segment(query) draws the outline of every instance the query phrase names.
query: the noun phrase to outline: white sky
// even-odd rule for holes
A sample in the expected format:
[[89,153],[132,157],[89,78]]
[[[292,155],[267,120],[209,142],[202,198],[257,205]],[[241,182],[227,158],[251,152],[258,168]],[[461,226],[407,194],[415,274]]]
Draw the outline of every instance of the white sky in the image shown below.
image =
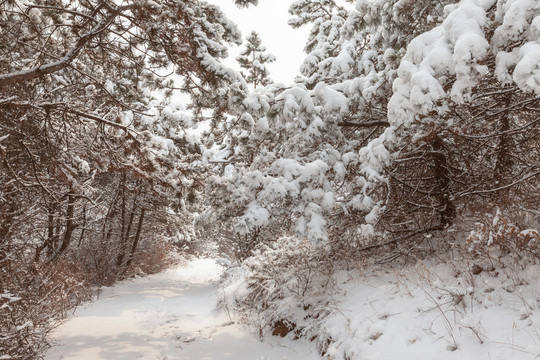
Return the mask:
[[[240,9],[234,5],[233,0],[207,0],[211,3],[218,5],[229,18],[238,25],[242,33],[243,39],[253,30],[259,33],[263,44],[267,47],[267,52],[276,56],[277,60],[267,66],[271,77],[275,82],[291,83],[299,72],[299,68],[305,56],[303,49],[309,33],[309,28],[292,29],[287,23],[291,15],[287,12],[292,0],[259,0],[259,5]],[[229,58],[224,62],[229,66],[239,69],[235,59],[244,47],[231,47],[229,51]]]

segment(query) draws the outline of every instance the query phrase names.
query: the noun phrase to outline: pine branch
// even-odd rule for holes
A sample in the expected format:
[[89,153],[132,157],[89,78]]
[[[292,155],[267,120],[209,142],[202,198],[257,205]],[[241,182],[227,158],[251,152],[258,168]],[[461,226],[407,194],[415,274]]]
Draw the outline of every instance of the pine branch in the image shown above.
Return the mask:
[[131,6],[127,6],[114,9],[109,6],[111,13],[103,20],[96,25],[88,32],[80,37],[75,44],[63,57],[56,61],[55,61],[29,69],[0,75],[0,87],[30,80],[54,73],[67,67],[78,55],[87,43],[105,31],[116,17],[120,14],[120,12],[131,8]]
[[345,127],[367,128],[373,127],[384,126],[390,126],[389,122],[387,121],[370,121],[358,123],[355,123],[347,121],[343,121],[338,125]]

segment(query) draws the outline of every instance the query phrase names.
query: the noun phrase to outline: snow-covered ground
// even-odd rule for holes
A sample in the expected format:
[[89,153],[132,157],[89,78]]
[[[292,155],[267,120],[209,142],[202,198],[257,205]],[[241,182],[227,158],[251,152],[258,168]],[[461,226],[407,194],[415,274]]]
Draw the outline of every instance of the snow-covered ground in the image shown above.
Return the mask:
[[232,322],[224,311],[215,308],[221,293],[217,282],[223,269],[212,259],[196,259],[179,268],[155,275],[121,282],[116,286],[104,290],[97,301],[77,309],[76,313],[54,332],[57,345],[46,353],[45,360],[71,359],[76,360],[108,359],[112,360],[155,359],[198,359],[233,359],[238,360],[271,359],[318,359],[319,357],[309,345],[287,339],[271,337],[260,343],[246,327]]
[[[230,308],[241,303],[242,309],[254,323],[262,323],[266,331],[272,332],[272,325],[283,319],[321,350],[324,360],[528,360],[540,360],[540,262],[527,257],[524,252],[520,255],[491,252],[476,256],[462,250],[453,250],[416,263],[361,266],[339,271],[316,269],[314,264],[304,268],[299,265],[290,269],[276,266],[277,261],[268,255],[268,263],[283,272],[279,276],[267,270],[271,266],[258,264],[229,270],[224,286]],[[296,290],[307,274],[316,273],[310,279],[310,286],[305,295],[299,296]]]
[[[460,268],[450,262],[426,265],[421,263],[400,269],[382,268],[360,273],[355,271],[336,273],[340,289],[334,311],[318,319],[319,339],[331,339],[323,359],[382,360],[392,359],[411,360],[454,359],[477,360],[540,360],[540,265],[531,264],[517,272],[505,267],[490,271],[465,267]],[[45,360],[70,359],[108,359],[121,360],[144,359],[217,359],[259,360],[286,359],[314,360],[322,357],[316,353],[316,342],[291,341],[292,333],[286,338],[268,336],[260,343],[246,326],[234,323],[226,312],[215,306],[225,295],[218,282],[223,270],[213,259],[196,259],[181,267],[156,275],[125,281],[103,291],[99,300],[77,310],[74,316],[57,329],[54,334],[58,344],[46,354]]]
[[334,341],[327,353],[338,359],[344,358],[367,360],[388,359],[413,360],[451,360],[455,359],[472,360],[531,360],[540,359],[540,266],[531,264],[525,269],[518,271],[505,268],[475,274],[468,267],[456,268],[452,263],[419,264],[397,270],[380,270],[357,276],[344,272],[342,278],[347,279],[340,288],[344,293],[338,310],[326,318],[321,326]]

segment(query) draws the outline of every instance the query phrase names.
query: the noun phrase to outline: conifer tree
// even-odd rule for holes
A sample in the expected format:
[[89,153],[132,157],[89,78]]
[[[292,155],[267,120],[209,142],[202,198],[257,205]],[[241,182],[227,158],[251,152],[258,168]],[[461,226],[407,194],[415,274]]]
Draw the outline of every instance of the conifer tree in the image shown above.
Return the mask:
[[[99,0],[76,2],[66,0],[50,1],[0,1],[0,108],[0,294],[7,293],[18,301],[8,307],[0,298],[0,357],[23,359],[39,358],[53,317],[61,317],[79,296],[75,293],[88,286],[109,284],[136,271],[155,272],[164,252],[150,260],[159,248],[170,248],[170,240],[189,239],[192,214],[206,169],[201,160],[202,146],[198,137],[190,133],[204,107],[222,111],[234,97],[241,100],[247,87],[240,74],[222,65],[220,61],[227,56],[227,44],[241,44],[240,32],[218,7],[205,1],[145,0],[114,2]],[[191,96],[190,112],[170,98],[174,90]],[[174,70],[179,80],[175,85],[164,69]],[[236,5],[254,4],[257,0],[235,0]]]
[[247,73],[243,73],[246,81],[256,87],[260,85],[265,86],[270,83],[269,72],[265,64],[273,62],[276,60],[275,56],[267,53],[265,53],[266,47],[262,45],[262,41],[257,32],[253,31],[246,39],[247,42],[245,50],[236,59],[239,63],[241,68],[245,69]]
[[[536,20],[540,10],[536,2],[498,1],[496,7],[480,1],[464,0],[459,3],[395,0],[384,2],[374,0],[358,1],[351,11],[331,1],[305,0],[295,2],[291,8],[293,26],[313,24],[306,48],[308,55],[301,69],[304,78],[290,88],[270,85],[255,91],[235,111],[224,158],[228,164],[223,177],[210,179],[212,190],[219,194],[222,218],[231,219],[235,230],[242,235],[260,233],[261,228],[279,230],[279,234],[270,234],[269,239],[292,235],[326,243],[359,243],[358,249],[384,248],[368,244],[404,244],[424,233],[442,230],[453,224],[469,201],[481,202],[491,196],[494,203],[504,194],[516,195],[527,208],[538,207],[534,202],[538,157],[534,137],[538,133],[536,105],[539,86],[536,76],[538,27]],[[231,197],[229,204],[220,200],[227,194]]]

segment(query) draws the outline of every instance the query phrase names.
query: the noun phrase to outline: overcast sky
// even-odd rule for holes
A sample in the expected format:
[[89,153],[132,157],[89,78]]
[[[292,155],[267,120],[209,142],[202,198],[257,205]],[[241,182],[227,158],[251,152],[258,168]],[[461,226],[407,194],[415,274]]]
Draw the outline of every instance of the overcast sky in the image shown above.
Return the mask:
[[[218,5],[230,19],[238,25],[242,33],[243,39],[253,30],[258,32],[268,52],[278,57],[276,62],[268,65],[271,77],[275,81],[289,84],[293,81],[304,58],[303,48],[309,32],[309,28],[292,29],[287,23],[290,16],[288,9],[292,0],[259,0],[259,6],[240,9],[235,6],[232,0],[207,0],[211,3]],[[235,59],[243,47],[232,47],[229,52],[229,58],[225,63],[238,69]]]

